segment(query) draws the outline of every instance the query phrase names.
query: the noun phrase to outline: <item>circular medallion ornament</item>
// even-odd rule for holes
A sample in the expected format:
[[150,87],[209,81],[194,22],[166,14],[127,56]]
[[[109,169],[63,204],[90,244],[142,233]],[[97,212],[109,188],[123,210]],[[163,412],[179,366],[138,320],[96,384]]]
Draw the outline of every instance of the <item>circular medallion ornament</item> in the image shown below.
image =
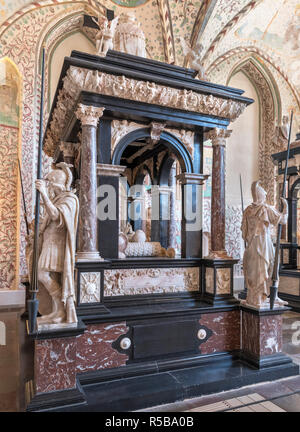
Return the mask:
[[110,0],[115,4],[123,7],[127,7],[132,8],[140,6],[145,4],[148,3],[149,0]]
[[198,332],[198,339],[203,340],[207,337],[207,333],[204,329],[200,329]]
[[126,350],[128,350],[131,346],[131,340],[128,338],[123,338],[120,343],[120,345],[121,349]]

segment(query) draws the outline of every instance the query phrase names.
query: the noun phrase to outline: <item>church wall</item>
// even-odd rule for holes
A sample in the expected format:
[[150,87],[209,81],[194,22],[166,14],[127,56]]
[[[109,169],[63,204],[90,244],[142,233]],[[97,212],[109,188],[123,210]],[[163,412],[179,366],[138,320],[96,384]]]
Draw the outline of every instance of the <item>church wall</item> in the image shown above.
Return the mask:
[[64,60],[65,56],[70,56],[71,52],[75,49],[79,51],[85,52],[90,54],[95,55],[95,46],[80,32],[78,31],[70,35],[69,35],[58,44],[52,52],[49,67],[49,84],[48,91],[49,95],[48,102],[48,108],[50,109],[56,90]]
[[5,57],[0,63],[0,98],[2,103],[0,117],[0,210],[0,289],[18,289],[19,261],[19,225],[20,189],[18,170],[18,160],[20,151],[20,116],[21,110],[20,103],[20,99],[22,88],[22,83],[15,65]]

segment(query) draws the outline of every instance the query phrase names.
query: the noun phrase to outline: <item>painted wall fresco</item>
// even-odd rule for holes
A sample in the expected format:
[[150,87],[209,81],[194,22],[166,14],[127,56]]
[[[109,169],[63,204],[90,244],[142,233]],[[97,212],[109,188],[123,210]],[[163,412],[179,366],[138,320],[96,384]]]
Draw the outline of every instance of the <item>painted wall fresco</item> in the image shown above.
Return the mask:
[[125,7],[132,8],[146,4],[149,0],[110,0],[117,5]]
[[0,289],[15,289],[18,278],[19,246],[18,242],[19,224],[19,203],[17,162],[19,141],[19,120],[20,102],[19,97],[21,84],[19,75],[14,65],[7,59],[3,59],[0,63],[0,98],[1,102],[0,125]]
[[[278,84],[283,112],[287,112],[293,107],[298,109],[300,82],[299,66],[300,40],[299,21],[300,17],[298,0],[218,0],[211,16],[201,36],[201,42],[207,51],[213,44],[213,50],[209,51],[205,63],[208,68],[213,65],[208,75],[212,81],[225,84],[235,64],[250,54],[245,50],[251,46],[265,54],[263,60]],[[8,56],[16,63],[24,79],[24,90],[22,104],[22,160],[26,201],[28,208],[32,210],[33,182],[35,175],[35,167],[39,94],[37,90],[39,83],[37,72],[39,43],[46,34],[51,48],[63,36],[59,29],[64,21],[64,32],[78,25],[76,14],[97,12],[97,2],[93,0],[41,0],[34,2],[26,0],[0,0],[0,57]],[[122,14],[128,6],[140,22],[145,33],[149,58],[165,61],[161,19],[157,0],[102,0],[99,4],[114,10],[117,15]],[[176,64],[182,65],[184,60],[179,40],[182,35],[189,41],[196,18],[203,1],[169,0],[175,42]],[[15,143],[17,135],[18,103],[6,104],[1,113],[0,123],[5,123],[5,129],[1,129],[2,142]],[[209,182],[205,191],[204,208],[204,229],[210,226]],[[0,88],[1,100],[7,99],[16,92],[15,84],[11,82],[10,88]],[[21,250],[24,251],[24,222],[22,219],[21,232]],[[233,213],[229,208],[230,216],[228,220],[238,220],[236,208]],[[21,270],[26,271],[24,256],[22,251],[21,256]],[[226,57],[226,53],[233,49],[237,50],[230,57]],[[294,123],[298,128],[299,116],[298,111]],[[45,170],[50,162],[45,158]],[[13,244],[13,234],[9,234],[10,240]],[[220,37],[216,43],[215,38],[220,32]],[[236,242],[230,240],[228,244],[232,245]],[[72,16],[68,22],[64,20]]]

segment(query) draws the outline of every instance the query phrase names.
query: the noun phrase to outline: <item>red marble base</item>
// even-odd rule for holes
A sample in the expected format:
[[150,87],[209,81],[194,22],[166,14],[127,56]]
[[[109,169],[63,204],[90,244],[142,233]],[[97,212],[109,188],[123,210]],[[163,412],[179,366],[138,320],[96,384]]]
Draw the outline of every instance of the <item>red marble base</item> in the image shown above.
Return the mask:
[[242,357],[258,367],[265,367],[272,364],[282,357],[282,315],[286,308],[271,310],[257,310],[244,306],[242,309]]
[[108,323],[88,326],[84,334],[74,337],[40,340],[35,340],[35,390],[36,394],[54,391],[71,389],[76,387],[76,375],[80,373],[124,366],[128,360],[128,356],[119,352],[112,348],[112,344],[122,335],[127,333],[128,329],[125,323]]

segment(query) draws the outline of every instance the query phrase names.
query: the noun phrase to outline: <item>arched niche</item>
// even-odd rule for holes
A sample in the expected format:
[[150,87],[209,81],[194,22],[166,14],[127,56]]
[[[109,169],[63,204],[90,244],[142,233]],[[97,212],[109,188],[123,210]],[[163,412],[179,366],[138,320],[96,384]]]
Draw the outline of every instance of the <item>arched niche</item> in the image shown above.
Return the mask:
[[[133,184],[142,186],[146,175],[149,174],[153,188],[152,199],[152,205],[156,210],[159,205],[159,218],[152,216],[151,223],[151,241],[160,242],[164,248],[173,247],[180,256],[181,249],[182,225],[181,227],[182,207],[181,202],[182,198],[181,187],[176,179],[176,175],[184,172],[193,173],[193,164],[190,154],[183,143],[179,139],[169,132],[162,132],[158,145],[166,149],[160,152],[155,163],[156,169],[151,169],[145,164],[141,164],[140,168],[135,174]],[[112,165],[127,164],[123,160],[123,155],[127,147],[133,142],[151,139],[150,128],[139,128],[129,133],[120,140],[116,146],[112,158]],[[141,229],[144,221],[143,216],[141,219],[135,222],[131,221],[134,230]],[[173,177],[175,184],[169,185],[171,170],[175,163],[175,173]],[[139,197],[135,197],[134,201],[138,206],[139,202]],[[170,192],[170,186],[174,189]],[[167,218],[169,214],[171,219]],[[150,238],[149,234],[146,238]]]
[[78,29],[74,29],[72,32],[66,35],[59,39],[53,47],[49,56],[49,62],[48,69],[49,67],[48,104],[48,108],[50,108],[55,94],[61,71],[64,60],[65,57],[70,56],[72,50],[76,50],[84,52],[90,54],[95,55],[95,47],[92,43],[82,31]]
[[259,106],[259,127],[258,131],[259,137],[259,156],[258,160],[259,170],[259,177],[268,194],[268,199],[271,204],[275,204],[276,199],[275,168],[271,158],[272,153],[274,153],[273,146],[273,138],[276,124],[280,123],[282,115],[280,93],[275,80],[271,73],[263,63],[257,58],[253,56],[249,56],[235,65],[228,76],[227,83],[229,83],[233,76],[241,72],[247,77],[253,86],[257,95]]
[[[186,172],[193,173],[193,165],[190,154],[182,142],[178,138],[171,134],[167,132],[162,132],[160,140],[160,143],[164,144],[167,148],[174,152],[179,161],[181,168],[182,172]],[[129,133],[120,140],[115,149],[112,158],[112,165],[120,165],[123,152],[129,144],[135,141],[145,138],[151,138],[150,129],[148,128],[142,128],[133,131]]]
[[[20,178],[18,168],[18,158],[21,162],[21,120],[22,82],[22,78],[16,65],[11,59],[5,57],[0,60],[0,98],[1,102],[0,123],[0,169],[2,174],[0,176],[0,252],[1,256],[0,265],[0,289],[17,289],[19,285],[20,218],[21,205],[20,198]],[[25,231],[23,223],[22,228]]]

